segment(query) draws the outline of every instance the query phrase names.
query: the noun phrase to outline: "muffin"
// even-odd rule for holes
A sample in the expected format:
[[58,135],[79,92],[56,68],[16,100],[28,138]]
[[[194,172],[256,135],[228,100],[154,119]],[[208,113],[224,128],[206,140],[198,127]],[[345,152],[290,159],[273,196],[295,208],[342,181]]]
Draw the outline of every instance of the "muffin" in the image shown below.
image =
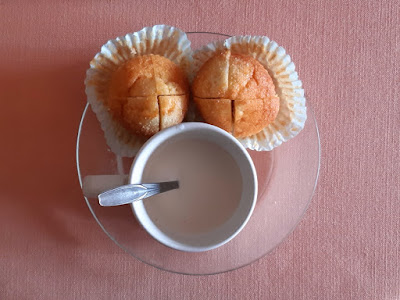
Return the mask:
[[217,53],[207,61],[205,63],[198,72],[193,82],[192,89],[194,100],[200,113],[206,122],[218,126],[231,133],[236,137],[241,138],[251,136],[258,133],[264,128],[275,120],[279,110],[279,99],[276,94],[274,84],[267,70],[254,58],[240,54],[233,54],[228,50]]
[[152,27],[147,27],[137,32],[108,41],[90,63],[90,67],[87,72],[85,82],[88,102],[100,123],[105,135],[106,141],[111,151],[118,155],[130,157],[134,156],[147,139],[154,134],[163,129],[182,122],[187,110],[189,94],[188,76],[192,59],[192,52],[189,41],[185,33],[176,28],[164,25],[157,25]]
[[150,54],[132,58],[115,71],[111,76],[108,93],[105,104],[116,121],[121,123],[127,130],[139,136],[146,137],[152,136],[160,130],[182,122],[187,109],[189,90],[189,86],[185,75],[181,69],[171,61],[163,56]]
[[284,49],[266,37],[260,36],[235,36],[222,41],[211,43],[196,51],[193,55],[193,71],[195,77],[192,83],[192,92],[194,97],[195,109],[191,108],[190,120],[202,120],[222,128],[231,133],[248,149],[260,151],[269,151],[294,137],[303,129],[307,117],[304,92],[293,62]]

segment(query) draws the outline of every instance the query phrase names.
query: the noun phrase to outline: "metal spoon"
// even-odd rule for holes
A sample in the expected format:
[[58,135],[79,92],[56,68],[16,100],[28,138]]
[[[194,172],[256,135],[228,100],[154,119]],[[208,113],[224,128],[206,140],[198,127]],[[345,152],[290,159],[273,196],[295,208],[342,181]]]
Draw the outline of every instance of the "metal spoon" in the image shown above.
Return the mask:
[[115,206],[132,203],[132,202],[139,201],[157,194],[169,191],[175,189],[179,188],[179,181],[171,181],[169,182],[152,183],[144,184],[132,184],[120,186],[116,188],[106,191],[98,195],[99,203],[102,206]]

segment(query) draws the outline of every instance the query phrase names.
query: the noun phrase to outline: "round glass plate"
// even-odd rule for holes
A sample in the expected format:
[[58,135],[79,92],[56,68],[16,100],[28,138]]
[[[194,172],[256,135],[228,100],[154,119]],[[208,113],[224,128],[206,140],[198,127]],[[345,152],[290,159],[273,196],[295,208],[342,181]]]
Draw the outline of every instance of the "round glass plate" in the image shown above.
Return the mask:
[[[154,240],[137,222],[129,205],[117,207],[100,207],[97,199],[84,198],[93,216],[103,230],[117,245],[137,259],[154,267],[172,272],[197,275],[214,274],[229,271],[248,265],[269,253],[287,237],[294,229],[304,214],[309,204],[316,186],[319,171],[320,157],[320,143],[317,123],[308,102],[308,117],[304,129],[294,138],[269,152],[248,151],[255,164],[258,176],[259,192],[257,203],[253,214],[245,228],[233,240],[221,247],[210,251],[199,253],[188,253],[168,248]],[[105,174],[127,174],[133,158],[122,158],[113,154],[107,145],[99,123],[87,104],[82,116],[77,139],[76,154],[78,174],[81,184],[83,178],[88,175]],[[194,49],[213,41],[227,38],[227,35],[211,33],[187,33]]]

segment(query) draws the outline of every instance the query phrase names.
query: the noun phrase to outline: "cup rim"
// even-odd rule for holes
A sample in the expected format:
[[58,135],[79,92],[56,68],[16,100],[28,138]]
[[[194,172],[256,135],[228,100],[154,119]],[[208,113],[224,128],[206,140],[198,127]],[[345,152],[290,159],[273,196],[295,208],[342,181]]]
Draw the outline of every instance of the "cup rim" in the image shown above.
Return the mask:
[[[235,231],[225,239],[218,243],[212,244],[208,246],[196,246],[185,244],[179,242],[173,243],[167,243],[157,235],[147,228],[149,226],[145,224],[142,218],[137,212],[138,206],[144,206],[142,202],[134,202],[130,204],[136,218],[139,223],[155,240],[168,247],[174,249],[187,252],[201,252],[211,250],[219,247],[231,241],[245,226],[249,220],[254,210],[257,201],[258,191],[257,173],[253,162],[249,154],[242,144],[233,136],[224,130],[216,126],[204,123],[196,122],[186,122],[165,129],[152,136],[139,150],[131,166],[129,177],[129,184],[135,184],[140,183],[143,172],[148,160],[154,151],[157,148],[170,138],[187,132],[201,130],[212,131],[232,141],[244,156],[251,170],[252,187],[251,200],[251,206],[245,219]],[[172,240],[173,239],[164,233],[165,236]],[[151,222],[155,227],[154,222]]]

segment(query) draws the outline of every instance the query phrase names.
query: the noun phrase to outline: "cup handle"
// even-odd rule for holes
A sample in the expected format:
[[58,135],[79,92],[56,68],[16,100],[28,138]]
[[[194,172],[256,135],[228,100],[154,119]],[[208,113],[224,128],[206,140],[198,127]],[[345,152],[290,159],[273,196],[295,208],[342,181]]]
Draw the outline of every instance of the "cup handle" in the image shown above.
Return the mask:
[[99,194],[103,193],[105,191],[124,185],[128,184],[128,175],[88,175],[83,178],[82,187],[83,193],[86,198],[97,198]]

